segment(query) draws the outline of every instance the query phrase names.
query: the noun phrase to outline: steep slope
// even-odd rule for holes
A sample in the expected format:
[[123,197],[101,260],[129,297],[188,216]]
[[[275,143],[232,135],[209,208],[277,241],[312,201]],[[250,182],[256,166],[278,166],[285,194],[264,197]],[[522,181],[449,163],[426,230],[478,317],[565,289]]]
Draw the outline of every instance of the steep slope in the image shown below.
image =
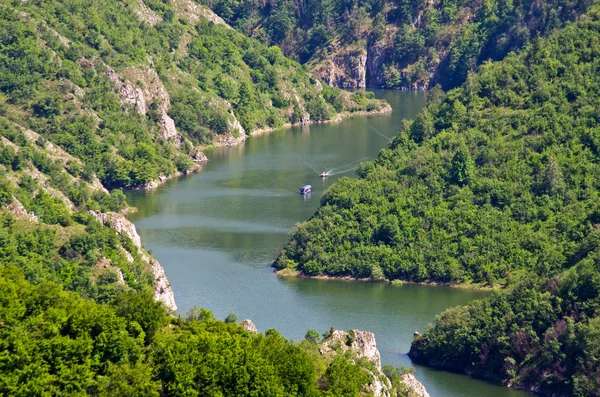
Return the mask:
[[175,317],[176,303],[162,267],[143,247],[134,225],[123,216],[129,210],[120,188],[140,186],[194,168],[193,161],[202,162],[201,146],[209,144],[232,144],[245,138],[245,132],[295,121],[324,121],[340,112],[387,110],[385,104],[362,93],[352,94],[322,86],[297,64],[284,58],[276,48],[269,49],[229,29],[214,13],[189,1],[85,1],[69,0],[0,3],[0,163],[0,385],[0,395],[157,396],[254,395],[359,396],[370,391],[364,368],[345,356],[334,362],[319,354],[316,343],[288,341],[272,329],[265,334],[247,332],[241,326],[217,320],[206,310],[192,310],[186,318]]
[[592,4],[592,0],[554,0],[550,1],[518,0],[509,2],[492,0],[434,0],[428,1],[412,0],[392,1],[378,0],[363,2],[340,0],[261,1],[203,0],[209,7],[242,32],[268,43],[280,45],[286,55],[305,63],[324,81],[333,86],[348,87],[378,86],[420,89],[426,89],[439,83],[446,89],[456,87],[466,79],[467,73],[486,60],[500,60],[511,51],[517,50],[533,38],[546,35],[566,22],[574,20]]
[[468,305],[447,310],[437,318],[434,327],[415,339],[411,348],[410,355],[416,362],[459,371],[504,382],[508,386],[529,389],[548,396],[564,395],[573,396],[600,396],[600,262],[597,248],[594,253],[572,269],[559,276],[548,279],[531,279],[519,284],[509,292],[496,293],[491,298]]
[[548,40],[535,40],[520,56],[512,55],[501,62],[484,64],[479,73],[470,77],[464,86],[445,95],[436,90],[431,91],[427,108],[374,162],[362,164],[358,171],[360,179],[342,179],[326,192],[314,217],[296,228],[276,263],[275,267],[296,269],[307,275],[351,276],[361,278],[495,285],[509,283],[527,272],[543,276],[554,275],[574,265],[595,248],[600,164],[598,146],[600,87],[598,76],[600,41],[596,11],[592,11],[583,22],[570,26]]
[[3,237],[0,246],[0,262],[5,266],[18,266],[28,282],[35,284],[51,281],[62,285],[68,290],[75,291],[85,297],[101,302],[110,301],[117,294],[125,291],[152,292],[155,298],[171,310],[176,310],[173,294],[161,265],[143,249],[135,227],[120,213],[126,210],[125,197],[121,191],[115,189],[110,195],[94,175],[87,175],[82,172],[83,164],[33,131],[22,129],[0,117],[0,216],[2,220],[0,232]]
[[210,11],[189,1],[94,1],[70,0],[47,2],[14,2],[0,6],[3,23],[0,29],[0,116],[26,129],[30,129],[82,161],[87,175],[96,174],[106,188],[142,186],[162,178],[195,169],[205,158],[200,149],[206,145],[236,144],[256,130],[281,127],[288,123],[305,123],[334,119],[338,113],[357,111],[379,111],[388,109],[383,102],[370,99],[357,103],[350,94],[322,86],[298,64],[285,58],[276,47],[269,48],[232,30]]
[[512,55],[499,63],[483,65],[478,74],[470,76],[464,86],[445,95],[433,90],[427,109],[372,163],[364,163],[358,172],[362,180],[345,179],[326,192],[316,216],[299,226],[276,264],[299,269],[306,274],[351,275],[358,277],[480,283],[492,285],[508,283],[508,290],[495,292],[490,298],[443,312],[436,320],[434,326],[415,338],[409,355],[418,362],[504,382],[508,386],[529,389],[547,395],[598,396],[600,388],[599,341],[600,300],[598,217],[599,134],[600,82],[600,9],[594,6],[582,20],[526,47],[520,56]]

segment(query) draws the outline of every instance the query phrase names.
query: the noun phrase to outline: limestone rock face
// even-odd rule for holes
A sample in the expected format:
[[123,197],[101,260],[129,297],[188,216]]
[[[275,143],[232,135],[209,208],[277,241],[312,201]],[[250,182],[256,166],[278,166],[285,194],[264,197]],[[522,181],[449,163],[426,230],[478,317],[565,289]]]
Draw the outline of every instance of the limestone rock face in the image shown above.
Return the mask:
[[232,135],[228,134],[226,135],[216,135],[214,139],[214,143],[215,147],[224,147],[235,146],[245,141],[247,137],[245,134],[240,135],[236,137]]
[[402,375],[402,381],[413,390],[411,397],[430,397],[423,384],[418,381],[413,374],[408,374]]
[[250,332],[254,333],[258,333],[258,331],[255,325],[251,320],[247,319],[246,319],[239,323],[244,329],[245,329]]
[[98,211],[89,211],[88,213],[96,218],[100,223],[108,225],[114,229],[120,234],[123,234],[130,238],[134,244],[137,248],[141,248],[141,239],[136,229],[134,224],[132,223],[121,214],[111,212],[105,213]]
[[383,63],[387,60],[389,48],[384,42],[376,42],[369,46],[367,50],[367,60],[366,64],[368,80],[367,81],[367,85],[372,86],[383,87],[385,84],[385,80],[383,72]]
[[[370,383],[367,387],[367,392],[376,397],[389,397],[396,395],[390,379],[382,372],[381,368],[380,353],[377,348],[375,337],[373,333],[358,330],[343,331],[339,330],[334,330],[330,337],[323,341],[320,346],[319,350],[321,354],[327,357],[332,357],[339,353],[352,352],[356,357],[365,358],[371,362],[375,367],[375,371],[367,370],[372,379]],[[407,374],[402,377],[403,382],[412,390],[407,394],[411,397],[430,397],[422,384],[411,374]]]
[[304,113],[301,118],[300,123],[302,125],[306,125],[310,124],[310,114],[308,113]]
[[361,50],[354,51],[340,51],[327,59],[315,69],[317,76],[331,86],[336,86],[342,88],[366,88],[367,54],[366,50]]
[[148,256],[141,246],[141,239],[134,224],[120,214],[111,212],[105,213],[98,211],[89,211],[88,213],[94,216],[100,222],[108,225],[114,229],[119,233],[129,237],[137,248],[141,259],[149,265],[149,269],[154,276],[155,280],[154,285],[154,296],[155,300],[162,302],[166,307],[173,311],[177,311],[177,306],[175,300],[174,295],[163,268],[157,260]]
[[333,334],[326,340],[324,342],[320,349],[322,354],[327,354],[334,351],[332,345],[337,345],[336,342],[339,342],[340,348],[343,352],[350,350],[358,356],[366,358],[380,370],[381,370],[380,355],[376,345],[374,333],[357,330],[346,331],[338,330],[334,330]]
[[106,67],[105,71],[108,76],[119,88],[119,92],[122,99],[122,103],[126,103],[132,106],[141,114],[146,115],[152,106],[155,110],[160,128],[161,136],[165,139],[179,137],[175,125],[174,120],[167,114],[170,104],[170,97],[157,74],[153,69],[129,68],[125,69],[120,77],[111,67]]
[[17,199],[13,199],[11,203],[4,205],[4,208],[14,215],[15,218],[20,219],[27,220],[33,222],[38,223],[39,221],[36,215],[32,212],[28,212],[25,208]]
[[208,159],[206,155],[203,152],[199,151],[193,156],[193,160],[196,162],[204,162],[208,161]]
[[135,9],[134,12],[140,19],[142,21],[152,26],[153,26],[162,21],[162,18],[158,15],[151,9],[147,7],[143,0],[138,0],[139,9]]

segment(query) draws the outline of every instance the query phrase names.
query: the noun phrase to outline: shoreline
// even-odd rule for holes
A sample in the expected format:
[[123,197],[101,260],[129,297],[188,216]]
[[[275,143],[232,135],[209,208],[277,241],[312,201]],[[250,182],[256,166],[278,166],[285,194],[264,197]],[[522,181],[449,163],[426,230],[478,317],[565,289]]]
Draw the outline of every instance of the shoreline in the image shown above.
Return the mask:
[[407,281],[399,279],[391,280],[377,280],[370,278],[356,278],[347,275],[343,276],[333,276],[322,274],[314,276],[307,275],[296,269],[284,268],[286,269],[275,270],[274,274],[279,277],[288,277],[303,278],[323,280],[333,280],[355,282],[363,282],[387,284],[401,286],[405,284],[413,285],[434,286],[469,290],[492,291],[503,288],[500,286],[481,286],[474,284],[461,284],[445,283],[430,281],[421,282]]
[[223,147],[233,147],[238,146],[243,143],[249,138],[264,135],[278,131],[300,126],[307,126],[317,124],[328,124],[339,123],[348,118],[362,116],[360,117],[383,115],[389,114],[393,111],[392,107],[386,103],[386,106],[376,110],[368,111],[346,112],[338,113],[331,119],[319,121],[308,121],[308,123],[286,123],[280,127],[270,127],[258,129],[253,131],[249,134],[238,137],[229,136],[208,146],[199,146],[197,147],[204,158],[200,161],[195,161],[195,167],[184,172],[178,171],[170,175],[161,175],[156,179],[149,182],[143,185],[134,186],[122,190],[141,190],[149,192],[155,190],[161,185],[169,181],[201,171],[204,163],[208,161],[203,152],[208,149]]

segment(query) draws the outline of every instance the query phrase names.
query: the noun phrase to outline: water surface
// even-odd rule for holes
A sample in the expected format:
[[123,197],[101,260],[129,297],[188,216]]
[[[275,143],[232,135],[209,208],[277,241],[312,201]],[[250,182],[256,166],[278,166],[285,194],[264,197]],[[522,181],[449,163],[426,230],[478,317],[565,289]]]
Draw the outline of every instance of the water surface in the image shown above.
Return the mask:
[[[274,327],[288,338],[301,339],[309,327],[324,332],[332,326],[338,329],[359,329],[374,332],[383,362],[410,367],[412,363],[407,355],[414,330],[424,330],[443,309],[486,296],[486,292],[416,285],[395,286],[383,284],[329,280],[318,280],[276,277],[269,266],[286,240],[289,231],[297,222],[306,220],[313,214],[325,189],[342,176],[352,176],[360,161],[373,159],[398,131],[404,118],[413,118],[426,103],[424,92],[376,91],[377,95],[388,100],[395,111],[388,115],[349,118],[340,123],[299,127],[249,139],[244,145],[232,148],[220,148],[206,152],[209,161],[200,173],[167,183],[152,193],[128,192],[128,200],[140,210],[132,216],[144,244],[162,264],[171,283],[180,312],[184,313],[195,305],[210,309],[218,318],[225,318],[229,312],[236,312],[240,318],[251,318],[261,332]],[[417,366],[415,374],[433,396],[465,397],[470,396],[507,397],[527,395],[464,376]],[[298,195],[298,188],[306,184],[313,185],[312,194],[306,198]],[[330,177],[323,181],[318,174],[325,169],[333,169]]]

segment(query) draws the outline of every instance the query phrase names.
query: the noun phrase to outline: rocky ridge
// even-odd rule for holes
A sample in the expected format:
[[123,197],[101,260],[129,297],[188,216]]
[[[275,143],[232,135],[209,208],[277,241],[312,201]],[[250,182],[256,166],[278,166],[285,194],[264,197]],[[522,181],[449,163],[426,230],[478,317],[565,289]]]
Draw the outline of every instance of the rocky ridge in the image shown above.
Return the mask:
[[[319,350],[322,355],[328,357],[332,357],[338,354],[343,354],[349,351],[358,358],[366,358],[372,365],[372,369],[364,368],[372,378],[372,382],[367,387],[367,391],[376,397],[388,397],[395,396],[397,391],[393,388],[391,380],[383,373],[381,366],[380,352],[377,348],[374,334],[370,332],[355,330],[346,331],[338,330],[333,330],[330,336],[321,343]],[[411,373],[402,375],[402,382],[409,388],[409,397],[430,397],[425,388]]]
[[[142,260],[150,266],[150,270],[154,276],[154,294],[155,300],[163,303],[169,310],[176,311],[177,307],[172,289],[169,283],[163,268],[157,260],[148,255],[142,247],[141,243],[141,239],[136,229],[135,225],[121,214],[111,212],[105,213],[97,211],[89,211],[89,214],[94,216],[98,221],[111,227],[119,233],[129,238],[133,243],[137,249]],[[130,254],[127,258],[131,262],[133,259]]]

